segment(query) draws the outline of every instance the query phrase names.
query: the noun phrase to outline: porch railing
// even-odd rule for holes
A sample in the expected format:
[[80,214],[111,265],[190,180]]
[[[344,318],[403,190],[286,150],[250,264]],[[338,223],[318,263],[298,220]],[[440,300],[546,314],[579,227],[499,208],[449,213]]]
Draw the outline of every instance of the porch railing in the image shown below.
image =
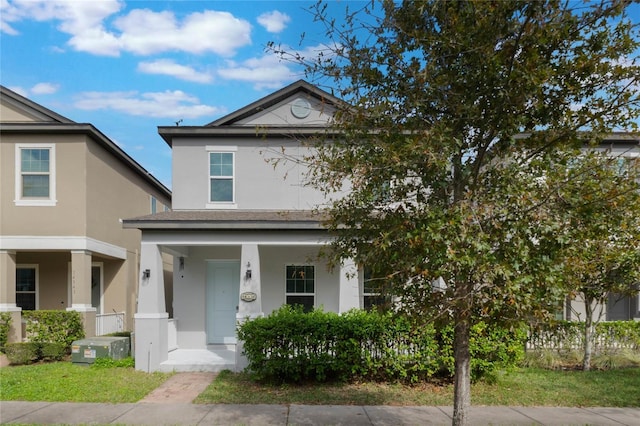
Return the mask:
[[96,314],[96,336],[100,336],[112,333],[124,331],[124,326],[125,312],[113,312],[115,313],[100,314]]

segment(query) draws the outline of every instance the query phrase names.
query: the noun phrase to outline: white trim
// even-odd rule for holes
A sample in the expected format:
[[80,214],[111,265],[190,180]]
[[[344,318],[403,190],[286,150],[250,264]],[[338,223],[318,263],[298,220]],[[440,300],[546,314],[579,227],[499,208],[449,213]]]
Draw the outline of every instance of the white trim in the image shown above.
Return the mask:
[[67,308],[66,307],[66,311],[88,312],[97,312],[96,308],[89,304],[72,304],[72,306]]
[[127,249],[112,244],[87,237],[63,236],[0,236],[0,250],[71,250],[82,250],[124,260],[127,258]]
[[134,314],[134,319],[168,319],[169,317],[168,313],[138,313]]
[[0,312],[21,312],[23,308],[18,307],[16,304],[0,303]]
[[331,242],[332,238],[329,236],[318,238],[318,234],[312,235],[305,231],[295,232],[266,232],[260,231],[248,233],[243,231],[223,234],[214,232],[206,232],[188,233],[177,231],[173,232],[151,231],[143,231],[142,236],[142,243],[164,246],[230,246],[245,244],[270,245],[319,246],[325,245]]
[[[47,143],[21,143],[15,145],[15,174],[14,172],[15,187],[14,202],[16,206],[54,206],[57,204],[56,193],[56,163],[55,144]],[[22,149],[49,149],[49,197],[45,198],[23,198],[22,193],[22,184],[21,153]]]
[[[288,262],[284,264],[284,304],[287,304],[287,296],[313,296],[313,304],[314,310],[317,306],[317,281],[316,279],[317,275],[316,271],[317,265],[313,263]],[[300,293],[294,292],[292,293],[287,291],[287,266],[296,267],[313,267],[313,279],[314,293]]]
[[[208,190],[206,208],[218,208],[220,209],[237,208],[235,195],[236,189],[236,153],[237,149],[232,151],[223,151],[215,149],[217,150],[207,150],[208,161],[207,162]],[[232,154],[232,172],[231,176],[221,176],[213,177],[211,174],[211,153],[222,154]],[[211,184],[212,180],[227,180],[231,178],[232,186],[232,201],[211,201]]]
[[[35,310],[39,310],[39,264],[16,264],[16,274],[18,269],[35,269]],[[18,292],[17,287],[18,284],[16,279],[16,286],[14,289],[17,297]],[[20,293],[25,293],[24,291]]]
[[238,146],[219,146],[207,145],[206,147],[206,151],[209,152],[237,152],[238,150]]

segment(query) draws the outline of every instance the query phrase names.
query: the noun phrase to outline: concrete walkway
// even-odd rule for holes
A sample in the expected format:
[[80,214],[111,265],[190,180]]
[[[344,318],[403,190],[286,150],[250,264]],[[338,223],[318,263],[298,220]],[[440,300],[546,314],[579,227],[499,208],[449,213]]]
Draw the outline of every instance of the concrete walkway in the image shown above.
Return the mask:
[[[0,402],[0,423],[41,424],[107,424],[130,425],[346,425],[350,426],[369,425],[451,425],[452,407],[412,406],[408,407],[388,406],[348,406],[215,404],[205,405],[190,403],[215,379],[215,373],[177,373],[138,403],[120,404],[92,403],[67,403],[4,401]],[[640,425],[640,408],[588,408],[473,406],[470,411],[471,425]]]

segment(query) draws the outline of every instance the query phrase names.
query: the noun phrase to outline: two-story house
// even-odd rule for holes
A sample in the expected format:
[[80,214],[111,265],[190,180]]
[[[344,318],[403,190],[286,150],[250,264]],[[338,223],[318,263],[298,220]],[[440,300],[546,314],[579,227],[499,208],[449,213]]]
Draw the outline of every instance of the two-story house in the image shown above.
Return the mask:
[[[145,371],[170,371],[242,369],[241,343],[236,340],[236,324],[246,319],[268,314],[285,304],[300,304],[340,313],[353,308],[367,308],[376,295],[367,292],[363,270],[350,261],[330,271],[317,254],[330,238],[314,210],[327,202],[318,190],[303,186],[306,167],[301,159],[313,149],[304,141],[317,136],[332,138],[327,129],[341,100],[303,81],[298,81],[239,110],[206,125],[159,127],[159,134],[173,150],[173,211],[124,220],[124,227],[142,229],[141,266],[143,272],[140,284],[138,310],[135,316],[136,344],[136,368]],[[173,295],[166,293],[161,271],[162,259],[166,254],[174,257]],[[165,308],[168,297],[172,299],[173,317]],[[629,308],[637,313],[637,303]]]
[[[99,335],[106,319],[116,319],[120,329],[132,330],[135,310],[140,258],[140,231],[122,228],[121,219],[167,209],[171,206],[171,192],[93,125],[74,122],[0,85],[0,311],[11,312],[13,317],[10,341],[18,341],[23,337],[20,325],[22,310],[51,310],[62,309],[79,311],[83,317],[86,336]],[[171,285],[170,263],[161,268],[167,275],[166,285]]]
[[[339,99],[303,81],[298,81],[241,109],[204,126],[159,127],[159,133],[173,150],[173,211],[125,220],[124,227],[142,229],[141,267],[144,276],[140,284],[138,310],[135,318],[136,340],[136,368],[144,371],[240,368],[242,361],[236,362],[236,322],[269,313],[286,303],[323,308],[330,311],[343,312],[363,305],[362,286],[353,263],[347,263],[332,272],[316,256],[329,237],[313,210],[325,201],[320,192],[303,185],[305,166],[297,161],[285,161],[275,164],[269,159],[302,158],[309,148],[303,140],[324,133]],[[173,318],[168,317],[161,267],[163,254],[174,255]]]

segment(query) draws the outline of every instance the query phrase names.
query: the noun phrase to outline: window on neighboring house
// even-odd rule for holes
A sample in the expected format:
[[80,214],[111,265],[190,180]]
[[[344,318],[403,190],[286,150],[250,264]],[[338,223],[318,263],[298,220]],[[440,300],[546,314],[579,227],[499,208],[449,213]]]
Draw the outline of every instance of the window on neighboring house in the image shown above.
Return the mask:
[[385,310],[390,307],[391,297],[381,295],[380,290],[381,281],[373,278],[370,268],[364,268],[363,287],[363,309],[368,311],[373,310]]
[[52,144],[18,144],[16,147],[16,172],[15,199],[16,205],[55,205],[56,200],[55,185],[55,146]]
[[33,265],[24,265],[22,266],[17,266],[16,271],[16,305],[24,310],[37,310],[37,266]]
[[154,214],[157,212],[157,199],[153,196],[150,197],[151,201],[151,213]]
[[210,193],[209,201],[213,203],[234,203],[234,152],[209,152],[209,159]]
[[305,312],[311,311],[315,305],[315,273],[314,266],[306,265],[286,265],[286,303],[290,305],[302,305]]

